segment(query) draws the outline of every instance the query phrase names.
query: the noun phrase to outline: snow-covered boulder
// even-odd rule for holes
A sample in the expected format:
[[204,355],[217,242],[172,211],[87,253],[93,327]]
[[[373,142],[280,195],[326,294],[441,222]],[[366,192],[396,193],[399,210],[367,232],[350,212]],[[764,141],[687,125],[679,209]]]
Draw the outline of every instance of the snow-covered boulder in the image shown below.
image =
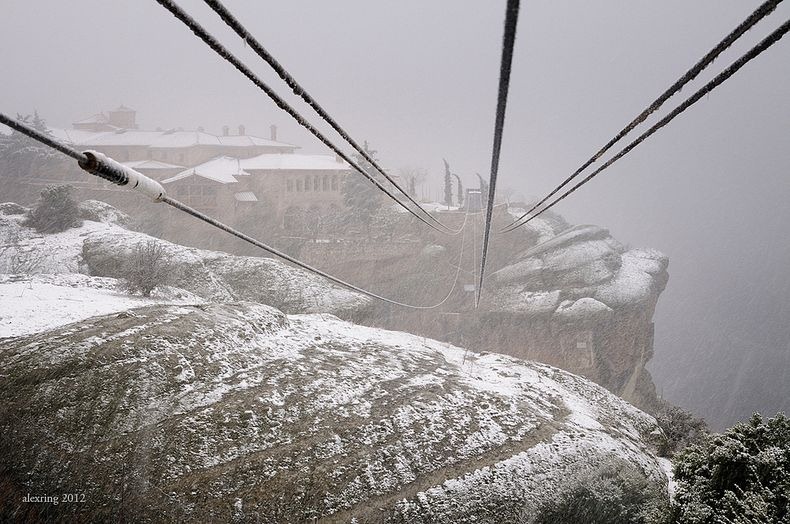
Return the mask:
[[[328,315],[286,315],[272,308],[253,303],[147,306],[119,314],[96,317],[37,335],[0,341],[0,451],[3,455],[5,488],[17,493],[78,493],[85,502],[48,507],[48,517],[62,521],[111,521],[118,515],[135,522],[302,522],[503,523],[529,514],[551,497],[566,475],[580,467],[620,456],[656,485],[666,487],[666,478],[649,442],[658,431],[655,420],[589,381],[551,367],[496,354],[478,354],[410,334],[357,326]],[[21,497],[8,500],[26,510]]]
[[79,203],[78,207],[79,213],[79,218],[96,222],[115,224],[122,226],[127,226],[131,224],[132,220],[127,214],[104,202],[96,200],[86,200]]
[[370,299],[358,293],[331,283],[316,275],[271,258],[235,256],[225,253],[186,247],[128,230],[120,225],[128,222],[128,217],[111,206],[97,201],[86,201],[79,206],[85,219],[82,226],[54,234],[41,234],[23,225],[24,216],[0,215],[0,273],[53,274],[80,274],[103,277],[117,278],[124,261],[138,245],[154,242],[162,246],[174,270],[173,286],[183,289],[206,300],[219,301],[248,300],[270,305],[291,313],[326,312],[352,318],[363,316],[370,303]]
[[[606,229],[591,225],[581,225],[568,228],[520,254],[517,260],[493,273],[493,280],[497,286],[489,301],[490,308],[511,312],[521,312],[533,310],[523,304],[532,302],[535,294],[560,293],[564,300],[576,301],[583,298],[592,298],[610,308],[620,308],[654,303],[666,283],[668,258],[654,249],[628,249],[612,237]],[[542,310],[535,312],[546,313]]]

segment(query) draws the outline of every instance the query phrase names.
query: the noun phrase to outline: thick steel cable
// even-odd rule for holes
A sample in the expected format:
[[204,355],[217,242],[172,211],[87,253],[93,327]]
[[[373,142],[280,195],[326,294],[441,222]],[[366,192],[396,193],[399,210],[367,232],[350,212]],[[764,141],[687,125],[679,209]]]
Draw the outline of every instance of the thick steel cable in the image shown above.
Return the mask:
[[247,67],[244,63],[221,44],[206,30],[188,14],[171,0],[155,0],[161,5],[167,9],[173,16],[183,23],[199,38],[222,58],[232,65],[274,101],[277,106],[284,111],[345,161],[355,170],[364,176],[395,202],[426,225],[437,231],[444,233],[443,231],[427,221],[401,201],[378,181],[366,172],[319,131],[309,123],[292,107]]
[[676,108],[670,113],[588,176],[553,201],[547,206],[521,224],[525,224],[550,209],[628,153],[653,134],[670,122],[676,117],[732,76],[745,65],[778,41],[790,30],[790,20],[788,20],[751,50],[741,57]]
[[519,0],[508,0],[507,2],[500,71],[498,96],[494,132],[494,139],[492,151],[491,172],[489,184],[481,259],[481,265],[478,285],[479,289],[475,301],[475,308],[479,305],[480,296],[484,280],[485,268],[490,235],[490,231],[501,147],[509,84],[519,9]]
[[262,45],[230,11],[218,0],[204,0],[207,5],[262,59],[266,62],[291,89],[295,95],[299,96],[334,130],[377,171],[413,204],[435,223],[444,226],[434,217],[426,210],[407,192],[399,186],[395,180],[385,172],[366,150],[357,143],[292,76]]
[[[162,193],[155,201],[165,203],[236,237],[264,250],[297,266],[342,286],[365,295],[391,304],[414,309],[432,309],[440,306],[448,300],[457,285],[460,269],[457,270],[453,283],[449,292],[439,303],[427,306],[421,306],[409,304],[390,299],[356,286],[305,263],[239,231],[187,205]],[[107,166],[91,164],[91,160],[96,161],[96,158],[76,150],[52,137],[42,133],[25,124],[0,113],[0,122],[32,138],[77,160],[81,168],[89,173],[122,186],[126,185],[128,180],[123,177],[123,173],[115,173],[110,166],[105,170]],[[464,235],[461,239],[461,252],[459,256],[459,266],[463,256],[464,246]],[[468,217],[467,212],[460,230],[464,230]]]
[[577,177],[588,167],[597,160],[625,136],[657,110],[670,98],[695,78],[723,52],[727,49],[747,31],[773,11],[782,0],[768,0],[760,6],[745,20],[730,33],[672,85],[626,126],[612,139],[545,197],[522,215],[503,228],[500,232],[507,232],[519,227],[519,223]]

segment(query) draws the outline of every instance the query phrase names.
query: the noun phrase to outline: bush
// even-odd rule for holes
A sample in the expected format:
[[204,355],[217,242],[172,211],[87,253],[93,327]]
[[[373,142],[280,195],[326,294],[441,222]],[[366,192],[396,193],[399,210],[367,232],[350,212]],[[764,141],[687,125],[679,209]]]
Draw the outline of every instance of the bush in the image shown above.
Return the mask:
[[48,186],[41,191],[39,200],[35,208],[31,210],[26,225],[34,228],[38,233],[54,233],[61,232],[73,227],[78,227],[82,224],[79,215],[79,209],[72,195],[73,187],[64,185],[58,186]]
[[136,246],[131,255],[122,266],[120,277],[125,281],[126,290],[132,293],[139,293],[148,298],[155,288],[168,284],[174,280],[174,269],[166,258],[166,253],[161,243],[153,240]]
[[722,434],[709,436],[702,444],[690,446],[678,454],[674,465],[675,479],[678,483],[672,511],[675,522],[694,524],[710,524],[724,522],[741,524],[790,523],[790,420],[781,413],[765,422],[759,414],[755,414],[748,423],[739,423]]
[[707,425],[703,419],[695,416],[691,413],[662,400],[654,416],[662,430],[665,438],[659,445],[658,454],[662,456],[671,457],[677,452],[692,444],[700,443],[709,432]]
[[598,465],[585,467],[570,473],[557,489],[555,497],[538,510],[532,524],[656,524],[666,522],[668,507],[668,495],[665,489],[651,481],[633,465],[621,459],[610,459]]

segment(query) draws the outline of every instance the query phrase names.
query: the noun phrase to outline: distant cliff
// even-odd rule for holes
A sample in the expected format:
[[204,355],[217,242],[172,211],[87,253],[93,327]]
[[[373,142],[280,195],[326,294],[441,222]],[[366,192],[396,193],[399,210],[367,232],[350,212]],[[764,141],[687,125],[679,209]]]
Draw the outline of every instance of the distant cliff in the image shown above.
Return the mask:
[[[653,354],[653,316],[657,302],[668,281],[668,258],[654,249],[630,249],[613,238],[606,229],[591,225],[570,226],[560,215],[548,213],[512,233],[493,235],[486,281],[479,310],[474,308],[474,292],[479,262],[479,250],[482,216],[464,217],[464,213],[445,213],[439,218],[457,229],[466,221],[465,232],[450,237],[425,231],[409,236],[411,244],[394,247],[390,242],[357,242],[349,251],[342,242],[333,244],[304,242],[299,255],[327,269],[383,294],[408,303],[427,305],[440,303],[458,274],[458,281],[441,307],[425,310],[414,310],[375,303],[374,324],[408,331],[482,351],[498,352],[544,362],[585,376],[644,409],[651,409],[656,399],[655,387],[645,366]],[[504,224],[511,215],[501,211],[495,216],[494,229]]]

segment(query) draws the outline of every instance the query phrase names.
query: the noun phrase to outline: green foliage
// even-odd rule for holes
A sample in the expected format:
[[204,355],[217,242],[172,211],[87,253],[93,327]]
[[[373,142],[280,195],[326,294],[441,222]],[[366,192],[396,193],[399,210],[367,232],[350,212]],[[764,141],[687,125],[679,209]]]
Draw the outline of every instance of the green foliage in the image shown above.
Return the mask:
[[660,405],[655,415],[657,421],[663,432],[665,439],[659,445],[659,455],[671,457],[678,451],[692,444],[699,443],[708,433],[707,425],[703,419],[696,417],[691,413],[669,403],[665,401],[661,401]]
[[675,479],[678,483],[673,509],[673,516],[676,522],[691,524],[731,523],[735,524],[790,523],[790,420],[781,413],[765,422],[757,413],[746,423],[739,423],[722,434],[709,436],[700,444],[690,446],[677,455],[674,466]]
[[666,490],[648,479],[633,465],[621,459],[612,459],[598,465],[584,467],[569,474],[557,489],[554,498],[540,508],[531,522],[535,524],[655,524],[666,522],[668,501]]
[[78,206],[72,196],[73,187],[64,185],[58,186],[48,186],[41,191],[39,201],[28,217],[26,224],[40,233],[54,233],[61,232],[73,227],[79,227],[81,223]]
[[166,258],[166,254],[160,242],[151,240],[143,244],[137,245],[121,269],[121,277],[125,282],[126,289],[131,293],[139,293],[146,297],[150,296],[155,287],[166,285],[174,279],[174,268]]

